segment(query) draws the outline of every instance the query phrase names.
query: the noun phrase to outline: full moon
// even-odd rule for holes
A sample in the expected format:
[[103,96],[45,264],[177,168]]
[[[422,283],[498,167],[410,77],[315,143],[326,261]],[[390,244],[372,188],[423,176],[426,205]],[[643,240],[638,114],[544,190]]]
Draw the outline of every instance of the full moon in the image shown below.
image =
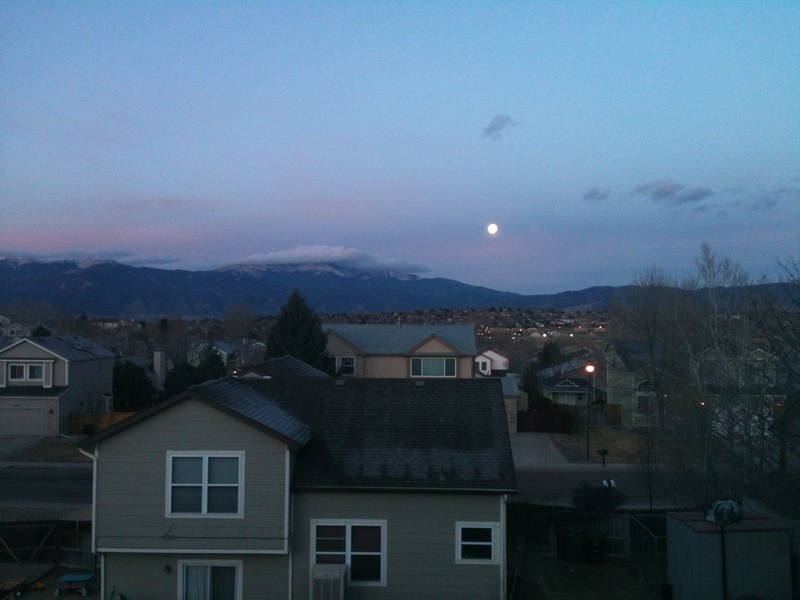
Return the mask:
[[493,235],[497,233],[498,231],[498,226],[494,223],[492,223],[488,225],[487,230],[489,234]]

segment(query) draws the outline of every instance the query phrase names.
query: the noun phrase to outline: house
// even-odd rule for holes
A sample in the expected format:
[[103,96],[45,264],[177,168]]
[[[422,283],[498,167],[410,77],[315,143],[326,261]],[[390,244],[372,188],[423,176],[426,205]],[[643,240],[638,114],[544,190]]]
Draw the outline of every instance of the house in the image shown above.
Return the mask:
[[473,378],[474,358],[478,354],[474,327],[470,325],[450,325],[404,324],[392,325],[370,324],[323,324],[323,329],[328,335],[328,351],[335,359],[336,373],[342,377],[391,378]]
[[210,587],[216,600],[284,599],[337,598],[369,599],[374,598],[505,598],[505,542],[506,496],[517,489],[499,379],[435,379],[427,380],[312,377],[291,379],[229,378],[209,381],[80,442],[80,448],[94,460],[93,546],[102,568],[101,598],[115,591],[129,598],[206,598]]
[[111,409],[114,353],[78,335],[21,338],[0,350],[0,434],[29,435],[43,436],[69,432],[70,412],[104,412]]
[[480,373],[487,376],[502,376],[508,373],[509,369],[509,359],[495,350],[487,348],[480,351],[475,358],[475,370]]
[[614,340],[606,344],[604,351],[606,373],[607,403],[621,406],[622,424],[631,427],[640,427],[657,426],[664,410],[664,402],[659,402],[658,390],[660,385],[653,379],[661,372],[654,363],[652,354],[645,343],[634,340]]
[[542,390],[543,396],[556,404],[583,407],[590,401],[590,396],[591,388],[588,380],[584,377],[575,377],[555,376],[543,380],[542,385]]
[[236,350],[236,346],[234,342],[217,340],[211,343],[203,342],[193,344],[189,351],[188,360],[189,364],[196,367],[202,362],[205,353],[210,347],[220,358],[225,368],[234,366],[234,362]]

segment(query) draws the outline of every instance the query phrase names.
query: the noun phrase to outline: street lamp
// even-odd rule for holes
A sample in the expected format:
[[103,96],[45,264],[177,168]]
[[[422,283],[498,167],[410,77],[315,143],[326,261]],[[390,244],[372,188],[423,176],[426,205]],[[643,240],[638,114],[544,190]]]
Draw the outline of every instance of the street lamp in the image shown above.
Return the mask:
[[590,416],[591,404],[593,403],[594,387],[594,375],[595,367],[591,364],[585,365],[585,370],[590,376],[590,381],[589,392],[587,395],[587,414],[586,423],[587,421],[586,430],[586,456],[587,462],[590,458]]

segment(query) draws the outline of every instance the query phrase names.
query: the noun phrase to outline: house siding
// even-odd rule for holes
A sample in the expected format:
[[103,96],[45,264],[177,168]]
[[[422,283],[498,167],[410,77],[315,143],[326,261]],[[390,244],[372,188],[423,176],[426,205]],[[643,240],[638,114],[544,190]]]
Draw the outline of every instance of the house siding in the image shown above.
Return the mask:
[[[164,410],[160,418],[143,421],[134,429],[125,430],[100,443],[97,473],[97,495],[104,500],[96,509],[96,545],[100,550],[211,551],[285,552],[285,519],[286,445],[275,438],[193,399],[188,399]],[[165,515],[167,451],[244,451],[244,516],[240,518],[172,518]]]
[[483,599],[504,597],[503,576],[505,549],[504,539],[498,541],[502,558],[499,564],[456,564],[456,521],[467,521],[504,523],[504,498],[499,495],[420,493],[299,493],[295,494],[293,587],[295,599],[307,599],[309,595],[311,556],[311,519],[365,519],[386,521],[387,551],[386,586],[375,587],[347,586],[347,600],[376,599],[434,600],[451,599]]
[[242,600],[285,600],[289,597],[288,582],[288,556],[218,555],[201,555],[147,554],[107,554],[104,558],[104,598],[109,597],[113,588],[127,598],[138,600],[163,600],[171,598],[181,598],[178,587],[178,564],[180,560],[241,561],[242,577]]

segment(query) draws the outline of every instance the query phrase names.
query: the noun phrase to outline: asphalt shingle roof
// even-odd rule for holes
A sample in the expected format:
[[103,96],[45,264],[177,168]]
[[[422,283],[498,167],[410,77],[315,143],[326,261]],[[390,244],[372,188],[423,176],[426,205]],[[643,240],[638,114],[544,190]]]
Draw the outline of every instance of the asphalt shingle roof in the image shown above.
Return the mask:
[[366,354],[405,354],[422,342],[434,335],[453,347],[461,354],[473,356],[478,354],[474,327],[470,325],[431,325],[423,324],[393,325],[371,324],[323,324],[323,330],[332,331]]
[[292,356],[288,355],[272,359],[249,368],[266,376],[276,378],[303,377],[329,377],[328,374]]
[[299,378],[295,379],[224,379],[194,386],[191,392],[254,419],[258,418],[270,428],[298,438],[304,424],[312,431],[310,440],[298,453],[293,480],[294,489],[403,489],[428,490],[515,491],[516,485],[500,380],[494,379],[439,380],[370,379]]
[[[24,338],[66,360],[73,362],[98,359],[99,358],[112,358],[116,355],[109,350],[98,345],[85,338],[78,336],[49,336],[45,337],[34,337]],[[7,349],[23,341],[17,342],[2,350]]]

